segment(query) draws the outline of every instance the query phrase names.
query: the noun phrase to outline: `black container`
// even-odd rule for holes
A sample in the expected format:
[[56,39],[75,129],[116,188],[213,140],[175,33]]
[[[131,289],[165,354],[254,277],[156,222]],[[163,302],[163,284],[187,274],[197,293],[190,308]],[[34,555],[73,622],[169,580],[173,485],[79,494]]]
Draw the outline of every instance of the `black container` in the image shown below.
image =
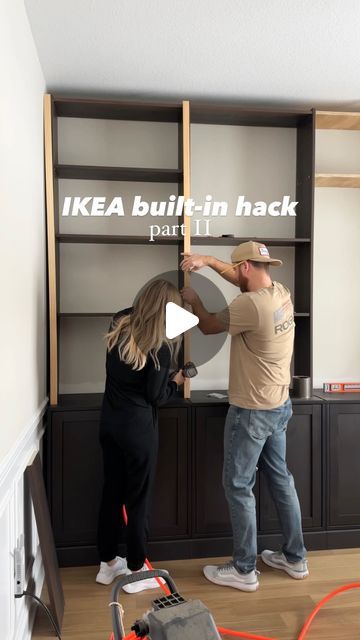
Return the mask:
[[310,398],[312,393],[311,384],[311,378],[307,376],[293,376],[293,397],[298,398]]

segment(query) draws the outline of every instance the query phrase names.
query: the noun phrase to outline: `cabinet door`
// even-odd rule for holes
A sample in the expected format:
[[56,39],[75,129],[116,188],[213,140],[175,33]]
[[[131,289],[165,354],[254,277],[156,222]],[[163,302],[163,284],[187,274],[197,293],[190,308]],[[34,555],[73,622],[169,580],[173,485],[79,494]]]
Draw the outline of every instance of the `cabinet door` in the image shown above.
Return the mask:
[[[92,545],[96,543],[97,522],[103,484],[102,451],[98,440],[100,411],[78,410],[76,411],[53,412],[52,419],[49,452],[51,463],[50,485],[48,489],[50,501],[55,540],[58,546],[71,545],[75,546]],[[188,462],[187,409],[161,408],[159,412],[160,437],[159,442],[159,453],[151,511],[151,538],[165,536],[184,536],[188,529]],[[122,518],[121,504],[119,506],[119,518]]]
[[[229,512],[222,484],[223,452],[223,445],[224,425],[228,406],[210,407],[200,407],[195,410],[194,433],[194,475],[195,489],[193,499],[193,509],[194,535],[231,535],[231,526]],[[254,489],[255,496],[257,497],[258,490],[256,485]]]
[[339,403],[330,405],[330,417],[328,429],[328,439],[329,443],[328,458],[329,470],[328,474],[329,492],[329,526],[360,526],[360,467],[359,463],[360,441],[360,404]]
[[159,410],[159,453],[155,483],[150,511],[150,539],[158,539],[162,537],[170,537],[185,536],[188,532],[189,519],[188,514],[189,473],[188,456],[188,410],[184,408],[170,408],[164,407]]
[[[99,411],[78,410],[74,411],[55,412],[52,414],[51,435],[49,444],[50,474],[50,485],[51,511],[55,541],[58,546],[72,545],[77,546],[95,544],[98,513],[103,483],[102,456],[98,438],[99,424]],[[121,517],[121,508],[118,515]]]
[[[289,470],[293,474],[302,512],[303,529],[319,528],[322,524],[322,454],[321,421],[321,404],[293,404],[293,415],[289,423],[287,433],[287,462]],[[268,487],[265,475],[260,471],[260,531],[264,532],[275,531],[280,531],[280,525]]]

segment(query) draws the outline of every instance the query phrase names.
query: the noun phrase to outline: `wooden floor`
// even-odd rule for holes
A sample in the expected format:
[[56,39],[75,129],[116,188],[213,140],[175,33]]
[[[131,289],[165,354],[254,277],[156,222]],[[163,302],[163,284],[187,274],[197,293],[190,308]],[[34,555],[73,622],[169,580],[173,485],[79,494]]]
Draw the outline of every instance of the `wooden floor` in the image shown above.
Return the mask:
[[[308,554],[310,576],[302,581],[295,581],[282,572],[268,567],[258,562],[260,589],[254,593],[244,593],[234,589],[216,586],[206,581],[202,574],[202,566],[207,563],[216,563],[224,560],[192,560],[155,563],[156,567],[168,569],[180,593],[187,599],[199,598],[208,606],[219,626],[267,636],[281,640],[295,640],[314,605],[330,591],[344,584],[360,581],[360,549],[313,552]],[[94,582],[97,567],[61,569],[66,605],[62,634],[63,640],[108,640],[111,629],[111,620],[109,607],[111,588],[98,585]],[[360,640],[360,589],[355,589],[338,596],[327,604],[315,619],[307,635],[307,640]],[[125,626],[128,633],[134,620],[148,610],[152,599],[163,592],[153,590],[138,594],[130,595],[123,593],[121,601],[125,609]],[[49,640],[53,639],[48,622],[43,614],[38,614],[32,640]]]

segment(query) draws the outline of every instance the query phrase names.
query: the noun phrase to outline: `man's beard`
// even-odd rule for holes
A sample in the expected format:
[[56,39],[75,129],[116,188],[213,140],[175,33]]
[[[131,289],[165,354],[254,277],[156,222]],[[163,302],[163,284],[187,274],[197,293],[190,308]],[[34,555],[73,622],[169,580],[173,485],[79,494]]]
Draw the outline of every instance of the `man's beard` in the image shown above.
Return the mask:
[[248,280],[245,278],[241,276],[239,279],[239,284],[241,292],[248,292]]

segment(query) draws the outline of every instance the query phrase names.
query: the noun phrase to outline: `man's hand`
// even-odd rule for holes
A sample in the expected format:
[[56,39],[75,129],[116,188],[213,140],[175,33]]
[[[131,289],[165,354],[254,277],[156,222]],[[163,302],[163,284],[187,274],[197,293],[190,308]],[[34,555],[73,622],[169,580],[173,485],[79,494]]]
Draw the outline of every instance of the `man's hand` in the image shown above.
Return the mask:
[[184,257],[180,264],[181,270],[188,272],[193,272],[207,266],[211,268],[226,280],[238,287],[239,286],[238,277],[236,270],[231,263],[226,263],[219,260],[213,256],[207,255],[182,253]]
[[184,287],[181,292],[182,297],[185,302],[191,305],[193,313],[199,318],[199,322],[198,327],[202,333],[206,335],[211,334],[216,334],[226,330],[225,326],[216,316],[216,314],[209,313],[205,308],[198,294],[190,287]]
[[192,306],[196,305],[200,300],[199,296],[195,291],[195,290],[190,287],[184,287],[181,291],[182,299],[183,297],[184,302],[189,304]]
[[197,254],[189,254],[181,253],[184,257],[180,264],[181,269],[184,271],[197,271],[202,268],[209,265],[209,260],[210,256]]

